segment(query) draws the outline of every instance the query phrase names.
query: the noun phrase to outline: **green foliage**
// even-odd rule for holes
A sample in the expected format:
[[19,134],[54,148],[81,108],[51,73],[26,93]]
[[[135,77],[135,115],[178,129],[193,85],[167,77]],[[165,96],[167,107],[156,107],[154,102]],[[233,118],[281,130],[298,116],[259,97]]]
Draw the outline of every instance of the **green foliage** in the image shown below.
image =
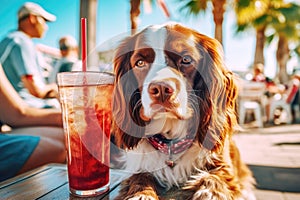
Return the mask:
[[296,49],[295,47],[294,51],[299,58],[300,56],[300,42],[297,47],[296,45]]
[[185,13],[188,15],[197,15],[202,12],[204,14],[207,9],[208,5],[208,1],[211,1],[209,0],[178,0],[178,2],[183,3],[179,10],[180,12]]
[[253,22],[256,19],[260,17],[266,13],[269,8],[269,1],[271,0],[262,0],[258,1],[248,0],[235,0],[235,9],[237,21],[237,25],[242,25]]
[[[282,0],[263,0],[259,1],[259,6],[255,5],[257,1],[249,0],[236,0],[236,4],[235,9],[237,17],[237,27],[236,32],[246,31],[246,28],[253,28],[258,29],[264,26],[268,26],[268,29],[273,29],[276,33],[284,36],[291,40],[299,39],[300,35],[300,6],[294,3],[286,3]],[[267,43],[271,42],[276,36],[268,36]]]
[[277,9],[275,9],[276,13],[277,14],[273,16],[273,20],[271,25],[270,26],[275,29],[277,33],[286,37],[291,40],[299,40],[300,34],[299,35],[300,17],[300,6],[296,4],[290,3],[291,4],[286,4],[286,5]]
[[236,7],[237,5],[238,10],[249,7],[251,2],[251,0],[237,0],[236,3]]
[[273,34],[271,34],[267,36],[266,37],[266,42],[267,44],[271,44],[271,43],[275,37],[276,36],[274,32]]

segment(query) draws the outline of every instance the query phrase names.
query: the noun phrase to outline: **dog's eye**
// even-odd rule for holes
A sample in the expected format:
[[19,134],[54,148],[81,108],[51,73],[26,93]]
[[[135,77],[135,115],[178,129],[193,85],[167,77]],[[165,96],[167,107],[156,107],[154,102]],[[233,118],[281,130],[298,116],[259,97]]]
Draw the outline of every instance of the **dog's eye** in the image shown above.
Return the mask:
[[138,60],[135,64],[135,66],[140,68],[145,66],[145,61],[141,60]]
[[187,65],[191,64],[192,62],[192,58],[189,56],[183,56],[182,59],[181,63]]

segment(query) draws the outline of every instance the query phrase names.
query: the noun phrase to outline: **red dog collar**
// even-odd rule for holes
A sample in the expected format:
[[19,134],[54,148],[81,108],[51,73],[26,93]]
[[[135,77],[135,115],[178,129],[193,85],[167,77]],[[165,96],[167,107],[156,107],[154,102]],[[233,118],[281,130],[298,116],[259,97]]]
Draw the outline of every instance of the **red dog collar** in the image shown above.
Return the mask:
[[166,164],[170,167],[174,167],[175,164],[173,160],[172,159],[172,155],[180,153],[186,150],[192,145],[193,141],[193,139],[188,137],[181,139],[171,140],[164,137],[164,136],[160,134],[156,134],[152,136],[147,138],[149,142],[154,148],[167,155],[169,155],[169,160],[166,161]]

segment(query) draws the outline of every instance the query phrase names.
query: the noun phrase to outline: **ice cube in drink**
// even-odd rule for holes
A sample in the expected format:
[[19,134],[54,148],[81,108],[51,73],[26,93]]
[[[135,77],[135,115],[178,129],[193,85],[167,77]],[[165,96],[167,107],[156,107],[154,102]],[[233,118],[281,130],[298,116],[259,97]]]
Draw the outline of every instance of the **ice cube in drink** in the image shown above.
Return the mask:
[[[113,91],[113,84],[103,84],[101,85],[69,86],[59,86],[60,93],[64,94],[62,106],[64,122],[64,128],[66,133],[66,139],[68,158],[68,171],[69,185],[71,193],[80,195],[81,196],[90,195],[90,193],[85,191],[91,191],[96,190],[95,194],[103,193],[108,189],[109,183],[109,165],[110,159],[109,155],[110,147],[110,133],[112,112],[111,111],[111,98]],[[101,191],[98,191],[99,187]]]

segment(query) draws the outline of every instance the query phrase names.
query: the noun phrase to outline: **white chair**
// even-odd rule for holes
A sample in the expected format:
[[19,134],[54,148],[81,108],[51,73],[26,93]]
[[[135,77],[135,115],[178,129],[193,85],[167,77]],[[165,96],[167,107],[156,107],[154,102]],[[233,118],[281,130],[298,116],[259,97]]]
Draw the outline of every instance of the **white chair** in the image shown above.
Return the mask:
[[292,108],[291,104],[296,96],[296,95],[299,90],[300,82],[299,78],[294,78],[290,81],[289,86],[287,91],[286,91],[282,94],[278,94],[274,95],[274,96],[270,102],[270,110],[269,114],[270,118],[270,121],[274,122],[274,113],[277,108],[281,108],[283,112],[287,115],[283,117],[281,115],[278,123],[284,122],[289,124],[292,123],[293,119],[292,112]]
[[263,127],[263,119],[261,109],[261,107],[259,103],[254,101],[241,101],[239,107],[240,105],[239,114],[239,124],[244,124],[247,111],[250,110],[252,110],[254,112],[254,116],[257,123],[258,127]]
[[284,95],[282,95],[278,94],[274,96],[270,102],[269,120],[272,122],[274,122],[274,116],[276,109],[281,108],[286,114],[285,116],[280,118],[280,122],[278,123],[284,122],[288,124],[291,124],[292,122],[292,111],[291,104],[287,103],[286,98],[288,96]]
[[239,113],[239,124],[243,125],[244,124],[247,111],[253,111],[255,119],[257,123],[258,127],[263,127],[263,123],[265,115],[266,96],[265,95],[266,87],[265,83],[259,82],[247,81],[243,81],[239,89],[238,103]]

